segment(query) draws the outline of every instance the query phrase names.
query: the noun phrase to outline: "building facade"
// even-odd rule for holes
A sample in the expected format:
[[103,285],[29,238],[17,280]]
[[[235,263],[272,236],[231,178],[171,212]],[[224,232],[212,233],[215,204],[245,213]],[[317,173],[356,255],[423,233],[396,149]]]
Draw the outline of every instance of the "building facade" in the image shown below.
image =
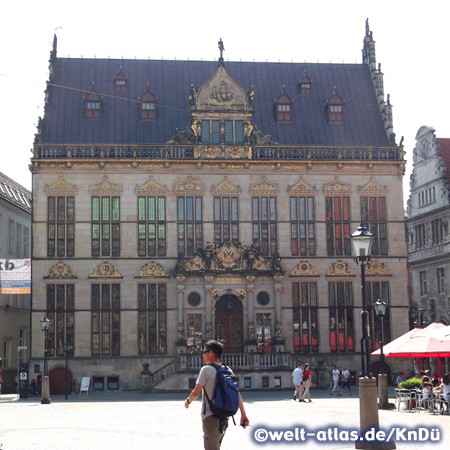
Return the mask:
[[[27,362],[30,355],[30,318],[31,296],[25,293],[20,294],[0,293],[0,357],[3,363],[0,370],[3,383],[2,393],[15,392],[14,384],[19,362]],[[31,192],[4,174],[0,173],[0,259],[5,260],[5,264],[0,265],[0,270],[6,270],[5,266],[7,261],[18,259],[26,259],[31,257]],[[27,347],[27,350],[18,350],[19,347]]]
[[408,261],[411,268],[412,292],[412,317],[418,323],[440,321],[447,325],[450,323],[450,289],[449,280],[450,266],[449,262],[450,248],[450,235],[448,227],[450,218],[449,177],[450,147],[450,139],[437,138],[432,127],[423,126],[418,131],[416,137],[416,145],[414,149],[413,170],[410,182],[411,189],[408,205],[408,218],[407,223],[409,238],[409,246]]
[[[352,259],[349,236],[363,220],[376,235],[373,263],[366,273],[369,305],[381,297],[389,304],[385,339],[407,331],[406,256],[402,207],[403,148],[395,144],[390,101],[384,98],[383,75],[375,59],[375,43],[367,23],[362,64],[301,64],[225,62],[221,40],[219,61],[155,61],[58,58],[56,40],[51,55],[45,114],[39,125],[33,157],[34,234],[32,327],[37,329],[44,314],[52,321],[47,339],[51,388],[64,371],[64,342],[70,343],[69,359],[70,375],[78,382],[85,376],[92,377],[95,389],[140,389],[143,365],[148,363],[153,389],[187,389],[201,364],[202,342],[213,337],[225,343],[225,360],[237,370],[243,388],[291,386],[291,371],[297,361],[310,361],[320,385],[328,383],[331,364],[347,364],[356,374],[360,368],[361,296],[359,269]],[[42,362],[44,339],[38,332],[33,333],[33,362]],[[372,347],[376,347],[378,328],[371,307]]]

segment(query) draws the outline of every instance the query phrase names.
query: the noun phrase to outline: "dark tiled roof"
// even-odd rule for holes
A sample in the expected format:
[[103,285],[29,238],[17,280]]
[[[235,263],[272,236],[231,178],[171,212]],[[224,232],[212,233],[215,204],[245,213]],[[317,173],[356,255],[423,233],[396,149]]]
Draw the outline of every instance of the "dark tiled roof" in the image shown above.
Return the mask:
[[[52,84],[66,87],[49,86],[49,98],[42,130],[42,142],[47,143],[88,143],[135,144],[166,143],[174,134],[175,129],[184,130],[186,125],[192,123],[188,98],[191,83],[198,90],[216,71],[219,63],[210,61],[182,61],[87,59],[57,58]],[[253,121],[265,135],[272,135],[272,140],[284,145],[311,145],[380,146],[389,145],[368,67],[363,64],[275,63],[249,62],[226,62],[225,67],[229,75],[247,90],[250,85],[254,86],[254,112]],[[84,91],[90,91],[94,80],[95,90],[103,95],[103,116],[101,120],[88,120],[84,118]],[[139,117],[138,97],[146,91],[148,81],[151,93],[158,97],[156,122],[142,121]],[[284,88],[286,93],[293,99],[293,123],[277,123],[275,119],[274,102]],[[345,101],[343,124],[330,124],[327,119],[326,102],[332,95],[335,86],[338,93]],[[114,79],[121,67],[127,78],[127,90],[124,94],[115,92]],[[312,81],[311,95],[301,95],[299,84],[305,73]]]
[[450,139],[448,138],[440,138],[438,139],[440,146],[441,156],[444,161],[446,170],[446,177],[450,184]]
[[31,192],[16,182],[0,172],[0,197],[31,214],[32,199]]

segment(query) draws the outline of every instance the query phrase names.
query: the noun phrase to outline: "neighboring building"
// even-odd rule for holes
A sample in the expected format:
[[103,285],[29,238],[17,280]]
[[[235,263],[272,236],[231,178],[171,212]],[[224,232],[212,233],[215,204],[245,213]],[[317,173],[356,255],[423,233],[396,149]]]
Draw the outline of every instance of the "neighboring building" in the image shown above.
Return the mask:
[[[27,362],[30,354],[29,340],[30,330],[30,294],[0,294],[0,356],[2,363],[3,392],[14,392],[14,381],[17,374],[18,361],[20,357],[21,362]],[[31,258],[31,192],[5,175],[0,172],[0,259],[9,260]],[[27,351],[18,351],[18,347],[28,346]],[[6,269],[2,263],[1,270]]]
[[410,184],[411,190],[408,202],[408,217],[407,224],[409,236],[409,254],[408,259],[411,270],[413,301],[412,305],[414,318],[418,322],[424,321],[429,322],[440,321],[447,325],[450,323],[450,232],[449,228],[450,214],[450,139],[436,138],[434,128],[423,126],[418,131],[416,137],[417,144],[414,149],[413,168]]
[[[375,60],[375,43],[367,24],[362,64],[224,62],[221,41],[219,62],[57,58],[56,37],[52,52],[44,118],[40,121],[33,157],[34,242],[33,256],[32,363],[42,364],[44,341],[39,322],[45,314],[51,321],[48,344],[51,390],[60,392],[64,373],[64,343],[68,341],[70,377],[79,384],[83,376],[93,377],[94,389],[140,389],[143,364],[149,363],[155,389],[187,389],[200,365],[202,342],[213,337],[224,341],[226,359],[237,371],[243,388],[291,386],[291,371],[297,360],[310,361],[321,386],[329,382],[328,366],[346,364],[357,374],[360,368],[361,306],[360,269],[352,259],[349,236],[358,227],[361,217],[375,234],[374,262],[367,271],[367,293],[370,305],[381,296],[389,305],[385,340],[408,331],[407,285],[402,182],[405,164],[403,148],[395,144],[392,123],[392,105],[384,100],[383,75]],[[375,334],[379,332],[371,307],[370,322]]]

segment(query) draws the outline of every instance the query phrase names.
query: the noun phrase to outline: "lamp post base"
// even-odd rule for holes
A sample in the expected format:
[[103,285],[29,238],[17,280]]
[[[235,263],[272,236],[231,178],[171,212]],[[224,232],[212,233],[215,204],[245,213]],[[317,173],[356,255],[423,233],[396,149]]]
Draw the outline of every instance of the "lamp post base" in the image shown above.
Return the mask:
[[379,374],[378,377],[378,409],[394,409],[395,407],[394,403],[389,403],[388,396],[388,388],[387,375],[385,374]]
[[41,404],[50,404],[51,402],[50,395],[49,378],[50,377],[46,376],[42,378],[42,383],[41,400]]
[[[359,383],[360,420],[360,428],[361,438],[365,432],[369,430],[375,429],[375,432],[379,430],[379,425],[378,406],[377,395],[376,378],[360,378]],[[384,442],[361,440],[355,441],[355,449],[376,450],[387,450],[396,449],[396,445],[394,441]]]

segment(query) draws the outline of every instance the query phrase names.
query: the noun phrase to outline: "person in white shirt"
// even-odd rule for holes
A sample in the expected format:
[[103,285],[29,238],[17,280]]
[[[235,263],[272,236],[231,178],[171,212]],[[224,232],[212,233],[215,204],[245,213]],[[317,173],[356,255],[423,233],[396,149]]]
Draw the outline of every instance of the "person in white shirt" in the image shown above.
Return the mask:
[[334,365],[333,368],[331,375],[332,390],[330,394],[332,397],[334,394],[334,392],[338,393],[339,389],[339,383],[340,375],[340,371],[338,370],[336,365]]
[[337,395],[342,396],[343,394],[343,390],[344,392],[345,387],[347,387],[349,391],[349,396],[353,395],[352,394],[350,386],[350,374],[346,367],[347,366],[343,366],[343,370],[341,374],[341,381],[342,379],[341,389],[340,393]]
[[302,383],[303,368],[303,364],[299,363],[297,368],[293,371],[292,375],[293,379],[293,384],[295,388],[293,399],[295,401],[298,393],[300,403],[302,400],[302,395],[304,390],[304,386]]

